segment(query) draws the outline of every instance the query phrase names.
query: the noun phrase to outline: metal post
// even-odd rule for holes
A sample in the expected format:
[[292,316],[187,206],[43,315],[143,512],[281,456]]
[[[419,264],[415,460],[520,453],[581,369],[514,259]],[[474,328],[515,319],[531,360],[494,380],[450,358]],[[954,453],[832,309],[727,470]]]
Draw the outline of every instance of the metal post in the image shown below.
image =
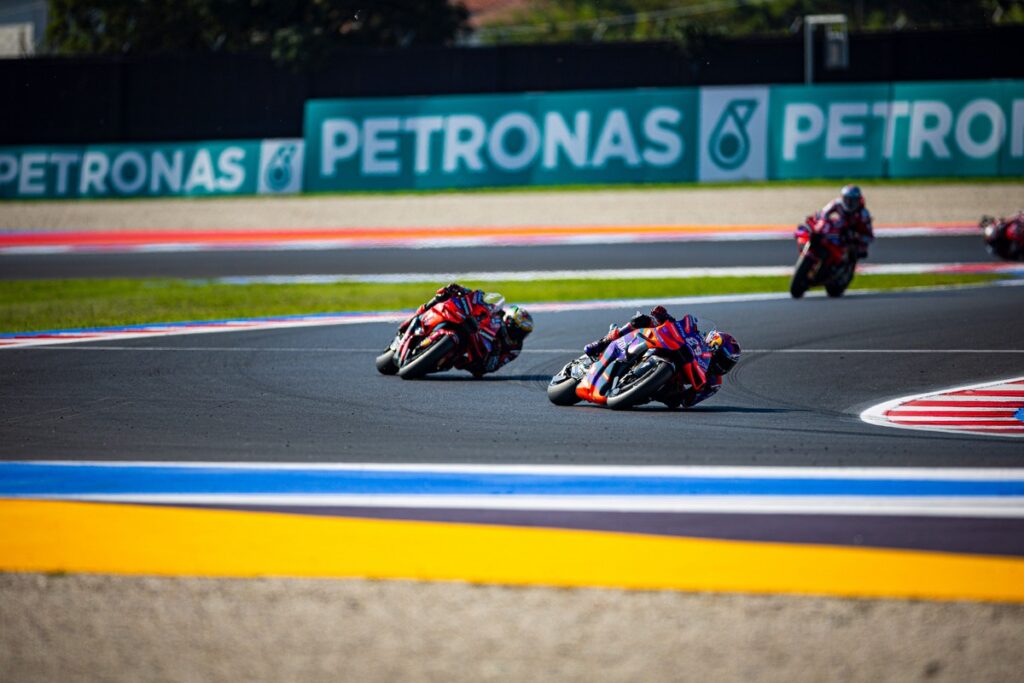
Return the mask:
[[820,25],[841,24],[845,26],[847,23],[847,16],[843,14],[832,14],[830,15],[808,15],[804,17],[804,28],[805,46],[804,55],[805,63],[804,67],[805,83],[809,85],[813,83],[814,70],[813,67],[813,35],[815,26]]
[[805,17],[804,30],[804,76],[805,84],[809,85],[813,83],[813,39],[814,25],[808,20],[812,17]]

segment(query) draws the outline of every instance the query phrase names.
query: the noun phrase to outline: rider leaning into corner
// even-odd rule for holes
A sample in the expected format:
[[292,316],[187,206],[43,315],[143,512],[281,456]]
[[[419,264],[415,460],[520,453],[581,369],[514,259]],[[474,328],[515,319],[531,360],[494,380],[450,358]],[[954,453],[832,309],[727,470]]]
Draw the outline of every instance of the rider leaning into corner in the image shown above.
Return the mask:
[[983,217],[979,225],[984,230],[984,238],[989,252],[1006,260],[1024,260],[1024,211],[1019,211],[1016,216],[996,219],[990,216]]
[[533,331],[533,318],[527,310],[515,305],[510,305],[505,308],[495,308],[484,300],[485,294],[482,290],[471,290],[454,282],[437,290],[433,298],[421,305],[411,317],[399,326],[399,334],[404,333],[414,319],[435,305],[456,296],[467,296],[473,306],[482,306],[492,309],[492,320],[498,323],[496,333],[492,335],[491,330],[483,326],[477,331],[488,354],[478,361],[471,364],[465,357],[456,362],[455,367],[470,371],[476,378],[494,372],[520,355],[526,337]]
[[834,213],[841,217],[847,229],[851,243],[856,247],[858,260],[868,257],[868,247],[874,239],[872,219],[865,203],[864,197],[859,187],[855,185],[846,185],[841,189],[840,196],[826,205],[820,213],[823,217]]
[[673,325],[686,341],[685,347],[691,351],[691,361],[682,368],[682,383],[678,388],[678,394],[669,405],[676,407],[690,408],[714,395],[722,387],[722,377],[736,365],[740,356],[740,346],[733,336],[715,329],[702,336],[697,326],[697,318],[688,314],[678,320],[669,314],[664,306],[657,305],[647,314],[638,313],[625,325],[611,330],[606,336],[585,346],[583,352],[596,360],[610,344],[631,332],[648,328],[657,328],[667,323]]

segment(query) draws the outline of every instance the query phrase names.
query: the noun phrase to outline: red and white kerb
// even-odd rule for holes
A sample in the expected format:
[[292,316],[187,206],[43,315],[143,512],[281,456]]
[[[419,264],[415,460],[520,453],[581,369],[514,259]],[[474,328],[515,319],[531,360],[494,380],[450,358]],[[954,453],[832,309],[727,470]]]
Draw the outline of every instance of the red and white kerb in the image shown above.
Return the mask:
[[866,422],[877,425],[939,432],[981,434],[997,436],[1024,437],[1024,376],[999,381],[960,387],[895,399],[869,408],[861,413],[861,418]]

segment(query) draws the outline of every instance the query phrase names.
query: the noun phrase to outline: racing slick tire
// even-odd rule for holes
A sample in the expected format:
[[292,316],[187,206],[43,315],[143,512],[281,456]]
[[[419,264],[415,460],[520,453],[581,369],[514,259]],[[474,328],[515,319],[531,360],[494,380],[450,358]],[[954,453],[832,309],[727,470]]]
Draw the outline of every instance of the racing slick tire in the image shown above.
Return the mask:
[[571,377],[563,378],[555,377],[547,387],[547,395],[550,402],[559,406],[573,406],[581,400],[575,392],[579,382]]
[[377,371],[384,375],[395,375],[398,371],[398,366],[395,358],[395,354],[389,346],[384,352],[376,357],[375,364]]
[[841,297],[849,286],[854,276],[853,266],[848,266],[849,271],[841,273],[831,281],[824,286],[829,297],[836,298]]
[[454,348],[455,343],[449,336],[445,335],[423,350],[419,352],[398,368],[398,375],[403,379],[412,379],[419,378],[439,369],[439,365]]
[[[616,389],[616,393],[607,398],[607,407],[614,410],[625,409],[648,402],[653,394],[672,378],[675,369],[668,363],[661,360],[653,360],[653,366],[649,367],[638,377],[631,379],[632,371],[624,375]],[[620,392],[619,387],[624,387]]]
[[806,255],[801,255],[797,262],[794,273],[791,280],[790,291],[792,297],[798,299],[804,295],[810,286],[810,278],[809,274],[814,264],[812,260],[807,258]]

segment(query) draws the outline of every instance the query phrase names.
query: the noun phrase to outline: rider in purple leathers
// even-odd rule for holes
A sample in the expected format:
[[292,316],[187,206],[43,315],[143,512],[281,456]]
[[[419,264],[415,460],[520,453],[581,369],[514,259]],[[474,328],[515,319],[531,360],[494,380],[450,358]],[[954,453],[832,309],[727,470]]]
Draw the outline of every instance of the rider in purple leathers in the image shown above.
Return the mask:
[[[632,332],[662,329],[663,324],[672,323],[664,332],[680,347],[684,345],[690,350],[691,361],[682,368],[683,383],[678,387],[678,391],[666,402],[673,407],[681,406],[689,408],[712,396],[721,388],[722,378],[739,360],[740,348],[735,339],[729,334],[713,330],[702,336],[694,316],[688,314],[678,321],[672,317],[663,306],[658,305],[648,314],[637,313],[626,325],[613,329],[604,337],[585,346],[583,351],[593,358],[599,357],[610,344]],[[593,387],[584,386],[580,389],[585,395],[580,397],[589,400],[601,399]]]

